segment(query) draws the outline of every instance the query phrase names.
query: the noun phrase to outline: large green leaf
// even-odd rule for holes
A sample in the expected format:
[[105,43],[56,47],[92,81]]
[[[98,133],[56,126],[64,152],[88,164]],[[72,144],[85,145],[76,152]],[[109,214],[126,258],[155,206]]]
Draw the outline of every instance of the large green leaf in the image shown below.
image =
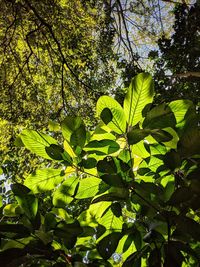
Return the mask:
[[78,178],[75,176],[71,176],[73,177],[68,177],[56,191],[54,192],[53,197],[53,202],[54,206],[59,207],[65,207],[66,205],[71,203],[73,199],[73,195],[75,190],[78,183]]
[[79,184],[79,187],[77,193],[75,197],[76,199],[80,199],[89,198],[95,196],[99,190],[99,184],[101,183],[101,179],[93,177],[87,177],[89,178],[82,179]]
[[122,217],[123,216],[116,216],[111,208],[109,208],[101,218],[99,222],[102,225],[107,229],[105,230],[121,231],[123,222]]
[[171,109],[164,103],[160,105],[155,107],[147,113],[147,115],[143,123],[143,128],[150,129],[161,129],[169,127],[173,127],[172,128],[176,125],[176,120],[174,115]]
[[125,115],[123,109],[119,103],[114,99],[108,96],[103,96],[99,98],[97,104],[97,114],[110,129],[117,133],[122,134],[120,133],[125,133],[126,129],[126,122]]
[[142,116],[142,112],[145,106],[153,101],[154,91],[154,86],[153,81],[150,75],[146,73],[141,73],[132,79],[132,80],[124,100],[124,110],[126,118],[127,121],[129,125],[133,126],[135,125],[141,120]]
[[47,147],[51,145],[52,144],[57,144],[57,142],[55,139],[48,135],[32,130],[23,130],[21,134],[20,135],[21,138],[23,143],[27,149],[28,149],[32,152],[44,158],[48,159],[52,159],[47,153],[45,149]]
[[169,106],[172,111],[173,112],[176,119],[177,124],[178,124],[184,120],[185,115],[189,108],[193,106],[193,105],[192,101],[188,100],[184,100],[186,99],[182,100],[179,100],[173,101],[169,103]]
[[45,169],[37,170],[33,173],[28,176],[25,180],[25,183],[23,183],[35,193],[43,192],[54,189],[59,183],[61,183],[64,178],[64,172],[58,169],[52,169],[48,168],[50,169]]

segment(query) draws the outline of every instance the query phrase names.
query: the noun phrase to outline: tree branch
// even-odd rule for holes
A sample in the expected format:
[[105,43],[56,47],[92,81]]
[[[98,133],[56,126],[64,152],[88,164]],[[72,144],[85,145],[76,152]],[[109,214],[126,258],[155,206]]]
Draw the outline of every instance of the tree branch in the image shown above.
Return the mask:
[[88,90],[86,89],[92,89],[91,87],[80,79],[71,67],[67,61],[62,51],[62,49],[59,41],[56,37],[52,28],[52,27],[53,26],[46,22],[46,20],[41,17],[35,8],[29,1],[30,0],[25,0],[25,2],[28,6],[33,12],[38,19],[48,30],[57,46],[59,52],[62,59],[62,61],[67,67],[71,73],[76,79],[79,83],[83,85],[85,88],[86,93],[88,93]]

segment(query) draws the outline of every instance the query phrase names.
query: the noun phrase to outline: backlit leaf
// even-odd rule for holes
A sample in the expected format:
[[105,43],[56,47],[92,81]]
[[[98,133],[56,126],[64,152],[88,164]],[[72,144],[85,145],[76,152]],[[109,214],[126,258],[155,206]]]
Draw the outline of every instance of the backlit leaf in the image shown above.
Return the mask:
[[147,104],[152,103],[154,94],[154,86],[153,81],[150,75],[146,73],[140,73],[132,79],[131,83],[129,87],[126,95],[124,101],[124,110],[126,118],[127,121],[130,126],[134,126],[135,125],[141,120],[142,116],[142,111],[145,107]]

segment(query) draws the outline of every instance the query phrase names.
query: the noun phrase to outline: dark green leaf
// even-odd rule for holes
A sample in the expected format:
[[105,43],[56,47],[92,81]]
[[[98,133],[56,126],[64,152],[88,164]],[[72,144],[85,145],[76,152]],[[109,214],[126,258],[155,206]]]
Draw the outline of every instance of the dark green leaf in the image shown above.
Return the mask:
[[127,134],[128,141],[129,145],[132,145],[137,143],[144,139],[144,138],[150,134],[150,130],[146,129],[134,129],[129,132]]
[[90,169],[96,167],[97,163],[97,160],[94,158],[89,158],[85,159],[81,159],[83,160],[78,164],[80,167],[84,167],[86,169]]
[[104,108],[101,113],[100,117],[105,124],[107,124],[112,121],[113,117],[112,113],[109,108]]
[[62,154],[64,151],[64,150],[61,146],[53,144],[49,145],[51,146],[45,147],[45,150],[49,156],[51,158],[55,160],[63,160]]
[[118,217],[122,216],[122,210],[121,205],[117,202],[113,203],[112,202],[111,209],[112,211],[115,216]]
[[143,123],[143,128],[152,129],[162,129],[167,127],[171,127],[173,128],[176,124],[176,120],[174,115],[170,108],[165,104],[161,104],[161,105],[155,107],[151,110],[148,113]]
[[173,136],[169,133],[166,131],[158,129],[160,130],[155,129],[157,130],[151,130],[151,134],[154,139],[158,142],[168,142],[173,139]]
[[19,183],[14,183],[16,184],[12,184],[11,187],[12,190],[15,196],[22,196],[27,194],[32,191],[27,187],[26,186]]
[[114,158],[105,158],[104,160],[100,160],[97,164],[97,168],[98,172],[106,174],[116,174],[117,170],[117,168],[113,159]]
[[181,161],[180,156],[176,151],[172,150],[168,152],[165,155],[163,160],[165,165],[172,171],[179,167],[181,165]]
[[122,234],[117,232],[115,232],[106,236],[101,240],[100,241],[97,245],[97,249],[99,253],[102,257],[105,260],[109,259],[115,251],[118,245],[119,241],[122,236]]
[[179,205],[179,204],[187,201],[191,199],[193,195],[193,194],[189,188],[187,187],[181,187],[176,189],[167,203],[169,205],[175,205],[173,206]]
[[118,174],[103,174],[105,175],[101,175],[100,178],[107,184],[111,186],[117,187],[121,188],[119,187],[124,187],[125,185],[123,183],[122,177]]
[[86,133],[85,126],[83,125],[81,125],[78,129],[74,130],[72,134],[71,135],[70,139],[70,143],[72,146],[76,146],[83,147],[85,143],[86,139]]

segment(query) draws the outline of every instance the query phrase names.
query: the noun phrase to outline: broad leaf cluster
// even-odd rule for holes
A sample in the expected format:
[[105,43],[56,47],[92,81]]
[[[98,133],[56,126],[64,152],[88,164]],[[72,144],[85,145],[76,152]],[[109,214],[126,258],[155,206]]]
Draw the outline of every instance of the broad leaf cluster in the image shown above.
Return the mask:
[[0,224],[1,244],[0,259],[4,266],[14,266],[28,262],[29,266],[36,264],[43,266],[70,266],[76,263],[80,266],[115,266],[130,267],[147,266],[151,267],[166,266],[196,266],[199,261],[200,237],[199,211],[200,191],[199,173],[200,157],[200,143],[199,116],[193,103],[187,100],[177,100],[166,104],[152,105],[154,94],[154,84],[150,75],[142,72],[132,79],[122,106],[110,96],[101,96],[97,103],[97,115],[99,119],[99,125],[92,131],[88,130],[80,117],[66,117],[61,126],[64,141],[62,146],[52,136],[32,130],[21,131],[20,138],[25,147],[40,157],[53,160],[55,167],[39,169],[27,176],[23,184],[16,183],[12,185],[13,199],[12,203],[2,205],[1,210],[3,217]]

